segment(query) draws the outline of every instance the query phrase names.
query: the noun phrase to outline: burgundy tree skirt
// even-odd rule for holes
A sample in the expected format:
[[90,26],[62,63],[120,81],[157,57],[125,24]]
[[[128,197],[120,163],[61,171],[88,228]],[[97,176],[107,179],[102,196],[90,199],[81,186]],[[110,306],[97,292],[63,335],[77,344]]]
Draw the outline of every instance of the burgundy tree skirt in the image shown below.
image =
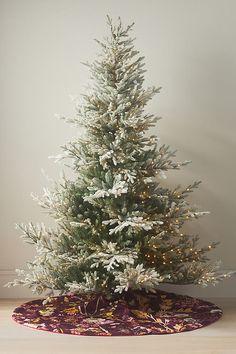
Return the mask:
[[179,295],[160,291],[156,294],[148,294],[141,292],[136,292],[130,293],[124,297],[109,299],[103,295],[72,295],[53,297],[50,302],[43,304],[43,299],[34,300],[21,305],[15,309],[12,316],[15,321],[22,325],[40,330],[66,334],[94,336],[121,336],[161,334],[171,334],[194,330],[208,325],[219,319],[222,315],[222,310],[215,305],[209,302],[187,296]]

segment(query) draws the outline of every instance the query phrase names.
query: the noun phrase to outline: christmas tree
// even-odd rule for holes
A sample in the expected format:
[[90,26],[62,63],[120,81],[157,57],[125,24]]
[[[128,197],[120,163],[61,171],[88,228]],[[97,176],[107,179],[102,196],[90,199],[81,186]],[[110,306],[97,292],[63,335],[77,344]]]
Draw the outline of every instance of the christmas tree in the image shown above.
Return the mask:
[[101,55],[91,64],[86,64],[90,70],[93,84],[90,91],[83,95],[82,103],[76,105],[76,113],[74,118],[65,118],[68,122],[85,128],[85,135],[63,147],[63,152],[60,158],[72,158],[72,167],[76,176],[72,181],[63,176],[63,181],[56,183],[52,193],[46,189],[42,199],[37,199],[39,203],[56,221],[57,225],[55,229],[48,229],[43,225],[19,225],[26,241],[35,245],[37,254],[34,260],[28,263],[29,272],[18,270],[19,278],[8,285],[22,284],[28,286],[38,293],[58,290],[62,293],[72,292],[77,293],[93,292],[110,294],[121,293],[131,290],[144,290],[148,292],[155,292],[161,283],[206,285],[210,283],[214,284],[231,274],[220,271],[218,263],[208,263],[207,252],[215,247],[216,243],[203,247],[198,247],[198,237],[183,232],[184,221],[195,219],[207,213],[199,211],[186,200],[188,196],[201,182],[195,182],[185,188],[179,186],[173,189],[169,189],[163,186],[162,180],[167,170],[178,170],[189,162],[174,162],[175,153],[167,145],[160,145],[158,138],[147,133],[159,118],[151,114],[145,113],[145,106],[161,88],[154,87],[144,88],[144,59],[134,47],[134,39],[129,36],[133,24],[124,28],[120,20],[115,26],[108,16],[110,36],[102,41],[97,41],[101,49]]

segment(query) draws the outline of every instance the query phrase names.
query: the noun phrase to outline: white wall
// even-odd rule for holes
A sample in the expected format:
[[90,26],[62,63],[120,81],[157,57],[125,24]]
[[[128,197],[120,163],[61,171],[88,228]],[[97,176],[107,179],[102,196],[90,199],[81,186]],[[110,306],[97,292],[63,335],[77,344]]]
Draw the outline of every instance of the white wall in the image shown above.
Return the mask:
[[[88,72],[80,62],[93,60],[98,50],[94,37],[101,38],[106,34],[105,15],[109,14],[115,18],[120,15],[125,23],[135,22],[136,46],[146,58],[146,85],[163,85],[162,93],[152,101],[148,110],[164,117],[155,130],[162,140],[179,150],[178,159],[192,159],[193,163],[180,172],[169,173],[167,183],[171,186],[178,183],[184,185],[194,180],[204,180],[202,186],[190,199],[205,210],[210,210],[212,215],[188,226],[191,231],[200,234],[205,244],[215,239],[223,242],[212,255],[213,259],[221,258],[225,269],[236,269],[235,250],[235,212],[236,208],[235,177],[236,170],[235,159],[236,138],[235,103],[236,79],[235,63],[236,57],[236,26],[235,22],[236,2],[228,0],[150,0],[146,1],[128,0],[4,0],[0,0],[0,30],[1,52],[0,66],[1,84],[0,91],[1,109],[1,202],[0,206],[1,232],[0,283],[13,278],[13,269],[25,267],[25,263],[33,256],[33,250],[19,239],[19,234],[14,228],[14,222],[49,221],[47,217],[31,199],[30,192],[41,194],[46,182],[40,171],[42,166],[51,178],[58,179],[60,167],[47,159],[48,155],[60,153],[59,147],[77,133],[61,121],[54,119],[54,113],[71,113],[73,109],[68,95],[82,92],[88,81]],[[178,291],[203,296],[236,296],[236,277],[214,288],[201,289],[194,287],[182,287]],[[25,289],[0,289],[1,297],[30,296],[30,292]]]

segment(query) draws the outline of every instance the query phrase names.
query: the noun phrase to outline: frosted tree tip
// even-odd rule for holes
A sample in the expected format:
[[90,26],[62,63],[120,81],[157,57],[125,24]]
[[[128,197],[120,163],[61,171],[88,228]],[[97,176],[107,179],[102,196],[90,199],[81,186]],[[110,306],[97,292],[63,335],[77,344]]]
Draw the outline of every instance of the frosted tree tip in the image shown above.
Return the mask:
[[[79,63],[88,67],[90,67],[91,66],[89,62],[81,62]],[[98,42],[100,42],[96,39],[93,39]]]
[[113,26],[112,19],[109,15],[106,15],[107,20],[107,24],[110,26],[111,30],[113,30]]
[[65,116],[61,115],[63,114],[55,113],[54,116],[56,119],[65,119]]
[[69,94],[69,98],[71,102],[76,102],[78,99],[78,95],[73,94]]
[[9,282],[3,285],[4,288],[8,288],[14,286],[14,283],[13,282]]
[[192,163],[192,160],[186,160],[182,163],[183,167],[184,165],[188,165],[188,164]]

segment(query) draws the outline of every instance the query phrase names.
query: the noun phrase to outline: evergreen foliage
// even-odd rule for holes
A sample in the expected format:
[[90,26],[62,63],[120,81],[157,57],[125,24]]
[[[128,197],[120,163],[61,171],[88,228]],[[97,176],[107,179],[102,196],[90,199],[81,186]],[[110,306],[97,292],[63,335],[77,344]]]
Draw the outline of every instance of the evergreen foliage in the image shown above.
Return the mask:
[[88,292],[121,293],[130,289],[144,289],[153,293],[161,283],[208,285],[209,282],[214,284],[231,274],[219,271],[219,264],[208,263],[207,253],[216,246],[216,242],[201,249],[198,245],[198,236],[186,234],[181,230],[185,221],[195,219],[207,213],[196,210],[187,200],[188,195],[200,184],[195,182],[185,188],[177,187],[173,190],[163,187],[162,179],[166,177],[166,171],[179,169],[190,161],[174,162],[175,153],[167,145],[160,145],[158,138],[147,133],[150,127],[155,125],[159,118],[145,112],[145,106],[161,88],[154,87],[144,88],[144,59],[134,47],[134,40],[130,35],[133,25],[124,28],[119,18],[118,24],[114,25],[108,16],[110,35],[103,42],[97,41],[101,49],[100,56],[91,64],[87,64],[91,73],[93,85],[91,91],[83,95],[83,104],[76,104],[76,115],[72,118],[65,118],[69,123],[86,128],[84,136],[64,146],[61,158],[71,158],[76,177],[72,182],[64,176],[63,181],[55,184],[55,188],[51,192],[45,189],[43,198],[37,201],[57,222],[56,230],[48,229],[43,225],[19,225],[26,241],[31,243],[36,247],[37,255],[33,261],[28,263],[29,272],[19,271],[19,278],[9,285],[21,284],[31,287],[33,291],[40,293],[46,290],[59,290],[63,293],[70,291],[80,293]]

